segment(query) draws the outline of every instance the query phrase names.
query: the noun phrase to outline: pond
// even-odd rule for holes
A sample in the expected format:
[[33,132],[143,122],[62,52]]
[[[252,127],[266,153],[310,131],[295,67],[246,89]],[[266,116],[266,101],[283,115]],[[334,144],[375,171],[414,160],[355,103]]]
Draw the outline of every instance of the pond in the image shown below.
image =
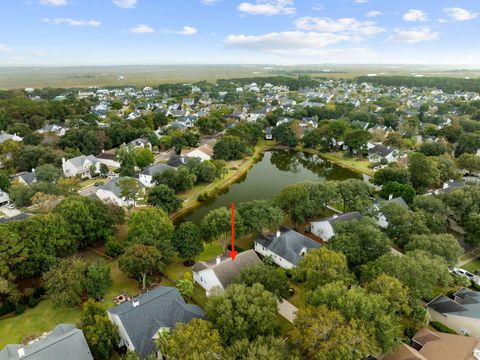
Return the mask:
[[215,197],[204,202],[198,207],[178,220],[179,222],[190,221],[199,224],[204,216],[213,209],[221,207],[230,207],[232,202],[239,203],[259,199],[271,199],[285,187],[291,184],[308,181],[343,180],[353,178],[363,179],[361,175],[327,161],[314,154],[292,151],[275,150],[266,152],[261,160],[256,163],[243,177]]

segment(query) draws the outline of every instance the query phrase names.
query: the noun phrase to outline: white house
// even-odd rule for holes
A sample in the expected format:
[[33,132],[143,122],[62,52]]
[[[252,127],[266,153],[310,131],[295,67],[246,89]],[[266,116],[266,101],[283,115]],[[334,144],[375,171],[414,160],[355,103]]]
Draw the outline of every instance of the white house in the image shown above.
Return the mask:
[[[95,193],[96,196],[105,203],[112,203],[122,207],[134,206],[135,204],[133,199],[128,199],[120,193],[122,192],[118,182],[122,179],[125,179],[125,177],[121,178],[117,177],[112,179],[107,183],[98,187]],[[144,189],[143,185],[140,181],[135,179],[139,184],[142,190],[141,191],[140,197],[143,195]]]
[[0,189],[0,205],[7,203],[9,203],[10,200],[9,195],[9,194],[5,192]]
[[67,130],[65,127],[55,124],[49,124],[51,125],[46,125],[36,131],[37,133],[42,134],[49,133],[53,133],[61,137],[64,136]]
[[304,257],[307,252],[313,249],[320,248],[320,244],[305,236],[286,227],[282,227],[275,233],[265,235],[263,234],[259,234],[256,239],[254,245],[255,251],[263,256],[270,256],[276,264],[285,269],[289,269],[297,266],[299,261]]
[[97,159],[100,163],[105,165],[110,168],[114,168],[115,169],[120,167],[120,163],[117,160],[117,154],[115,149],[114,149],[106,151],[102,150],[101,154],[97,156]]
[[195,318],[204,318],[204,314],[201,308],[195,305],[186,304],[179,292],[176,288],[172,287],[160,286],[139,296],[135,299],[129,301],[107,310],[107,315],[111,322],[117,326],[121,340],[119,347],[125,346],[130,351],[135,351],[142,359],[156,351],[155,340],[158,336],[159,331],[165,329],[169,330],[174,328],[177,323],[186,323]]
[[381,208],[384,204],[393,203],[391,202],[396,203],[401,206],[407,209],[409,209],[408,205],[402,197],[393,198],[391,195],[388,201],[376,201],[374,205],[374,210],[378,212],[377,216],[376,217],[377,223],[382,229],[386,229],[388,226],[388,222],[385,216],[386,215],[382,215]]
[[152,187],[154,186],[153,179],[153,175],[161,173],[168,169],[172,169],[175,170],[177,169],[173,167],[166,164],[157,164],[146,168],[141,172],[140,171],[139,178],[140,182],[146,187]]
[[17,174],[15,180],[19,182],[21,184],[26,186],[30,186],[32,184],[37,182],[36,174],[34,169],[33,168],[31,172],[24,172]]
[[265,139],[268,140],[272,140],[273,138],[272,129],[271,127],[267,127],[265,131]]
[[15,133],[13,134],[14,135],[3,132],[1,132],[0,135],[0,144],[4,143],[6,141],[10,140],[14,141],[19,142],[23,141],[23,138],[18,136]]
[[193,267],[193,280],[206,290],[207,296],[224,290],[243,269],[261,263],[261,261],[253,249],[240,253],[236,256],[235,261],[232,261],[228,252],[227,252],[220,256],[207,262],[197,262]]
[[204,144],[194,149],[188,150],[183,150],[181,154],[183,156],[190,158],[197,158],[201,159],[201,161],[211,160],[213,156],[214,152],[211,146],[207,144]]
[[68,160],[62,157],[62,167],[64,175],[66,178],[78,176],[82,178],[87,178],[91,177],[90,172],[90,167],[93,165],[97,174],[100,170],[100,163],[96,157],[92,155],[86,156],[82,155]]
[[383,161],[384,158],[387,163],[389,163],[397,161],[398,157],[398,150],[394,148],[385,146],[380,144],[378,144],[368,150],[368,158],[370,162],[375,163],[379,163]]
[[320,220],[315,220],[310,222],[310,232],[325,241],[327,241],[335,235],[334,224],[345,221],[357,220],[362,218],[362,215],[358,212],[351,212],[347,213],[338,215],[336,214],[329,218]]

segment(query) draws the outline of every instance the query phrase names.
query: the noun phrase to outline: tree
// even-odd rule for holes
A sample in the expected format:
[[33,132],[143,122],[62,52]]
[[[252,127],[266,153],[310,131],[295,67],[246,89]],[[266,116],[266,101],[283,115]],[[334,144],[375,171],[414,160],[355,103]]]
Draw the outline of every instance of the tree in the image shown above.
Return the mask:
[[371,138],[371,134],[367,130],[359,129],[355,129],[348,131],[345,135],[344,141],[347,146],[352,150],[357,151],[359,155],[364,154],[367,150],[367,143]]
[[470,214],[465,222],[465,230],[466,234],[465,241],[470,245],[476,247],[480,244],[480,213],[474,213]]
[[247,146],[239,137],[233,136],[223,136],[214,146],[214,158],[227,161],[238,160],[243,158],[249,151]]
[[431,299],[434,294],[437,287],[450,285],[452,278],[448,270],[447,263],[440,257],[423,252],[415,249],[415,251],[407,252],[405,256],[400,256],[390,253],[385,255],[366,265],[362,269],[362,275],[361,277],[363,282],[369,282],[376,278],[382,274],[386,274],[396,278],[409,288],[413,296],[423,299]]
[[466,153],[472,154],[476,154],[477,150],[480,146],[480,135],[475,133],[462,133],[458,138],[457,145],[455,149],[455,156],[458,157],[463,154]]
[[443,156],[441,157],[436,158],[437,167],[439,171],[439,178],[441,182],[444,182],[461,178],[461,175],[454,161],[446,157]]
[[180,257],[186,260],[185,264],[189,266],[193,265],[193,258],[198,255],[204,250],[203,243],[200,237],[200,231],[194,223],[190,222],[185,222],[180,225],[178,229],[177,229],[173,238],[173,244],[177,251]]
[[265,360],[269,359],[282,360],[286,360],[291,359],[284,339],[278,338],[271,336],[266,337],[261,336],[251,342],[245,339],[236,341],[233,345],[228,348],[228,359],[235,360],[254,360],[261,359]]
[[310,217],[313,213],[313,205],[310,200],[310,195],[306,185],[301,183],[299,184],[293,184],[286,187],[275,197],[275,202],[285,213],[289,215],[291,221],[295,224],[299,224],[304,222],[306,218]]
[[161,271],[164,265],[162,262],[162,254],[156,247],[138,244],[126,248],[124,254],[118,259],[119,268],[129,276],[135,278],[139,279],[142,285],[142,290],[146,290],[146,276]]
[[371,186],[365,182],[361,180],[355,179],[349,179],[343,181],[338,184],[338,191],[342,201],[343,205],[343,211],[345,212],[347,208],[351,211],[355,211],[354,210],[362,212],[368,211],[372,207],[372,202],[370,198],[372,190]]
[[120,169],[119,174],[123,177],[133,177],[135,174],[135,165],[136,165],[134,152],[126,146],[121,146],[117,154],[117,160],[120,164]]
[[162,209],[167,213],[171,213],[181,208],[183,202],[180,198],[176,196],[175,191],[168,187],[167,185],[161,184],[149,189],[147,195],[147,202],[151,205],[158,207]]
[[374,260],[390,251],[389,240],[378,227],[372,219],[368,218],[364,218],[361,220],[356,220],[336,223],[334,227],[336,234],[329,241],[327,246],[331,250],[345,254],[349,265],[352,268],[365,264],[370,261]]
[[376,343],[373,334],[361,324],[354,320],[347,321],[339,311],[330,310],[325,306],[315,307],[309,306],[300,309],[294,322],[294,327],[290,334],[289,340],[307,359],[322,360],[341,360],[345,359],[360,360],[366,358],[368,355],[377,353],[381,350]]
[[3,175],[0,174],[0,190],[7,192],[8,192],[11,186],[11,184],[7,176]]
[[272,266],[268,266],[263,264],[259,264],[243,269],[241,273],[235,278],[234,283],[243,284],[247,286],[252,286],[257,283],[263,285],[264,289],[271,292],[277,299],[286,298],[289,296],[289,283],[284,271],[276,268]]
[[219,333],[214,327],[212,323],[206,320],[194,318],[188,323],[177,323],[174,329],[166,342],[166,353],[168,359],[177,360],[201,360],[220,359],[224,357],[225,353]]
[[375,185],[382,185],[386,184],[390,182],[395,182],[403,184],[408,184],[409,182],[410,175],[407,169],[403,167],[396,164],[394,164],[386,167],[375,172],[374,176],[373,181]]
[[194,291],[195,287],[195,284],[193,280],[193,276],[191,272],[186,272],[183,277],[183,278],[177,281],[176,286],[178,289],[180,293],[184,298],[184,299],[189,300]]
[[101,305],[90,300],[85,303],[83,308],[84,314],[81,323],[81,328],[84,334],[90,349],[95,359],[104,360],[109,359],[120,342],[120,338],[118,328],[108,318],[106,312]]
[[85,273],[87,265],[84,261],[79,258],[71,258],[69,259],[61,260],[58,266],[52,268],[43,275],[44,286],[47,293],[55,304],[70,307],[75,307],[81,303],[81,298],[85,289]]
[[261,232],[265,230],[278,228],[282,224],[285,215],[282,210],[271,202],[266,200],[253,200],[255,201],[241,203],[237,208],[237,211],[244,221],[245,231],[248,232]]
[[259,284],[255,284],[251,287],[239,284],[232,284],[226,288],[223,294],[210,297],[208,300],[205,311],[208,319],[212,322],[219,333],[224,343],[231,344],[237,340],[244,339],[253,340],[259,336],[266,336],[273,335],[276,329],[277,304],[275,299],[271,293],[267,291]]
[[6,225],[0,225],[0,279],[4,279],[5,283],[15,278],[14,271],[18,265],[25,261],[29,256],[29,249],[20,240],[18,232],[10,226]]
[[448,150],[448,148],[444,144],[436,142],[424,142],[420,147],[419,151],[425,155],[428,156],[439,156],[445,154]]
[[99,171],[100,169],[100,175],[105,178],[106,177],[108,176],[109,170],[108,166],[106,164],[102,163],[100,165]]
[[112,284],[112,280],[110,274],[110,268],[104,259],[98,259],[95,263],[89,266],[86,270],[86,279],[85,288],[87,293],[91,298],[96,299],[100,299],[105,295]]
[[[202,238],[208,242],[219,240],[223,242],[223,247],[225,252],[227,243],[231,235],[231,212],[224,207],[222,207],[210,211],[201,221],[200,229]],[[243,234],[244,230],[242,217],[238,214],[235,215],[235,233],[237,237]]]
[[452,234],[429,234],[427,235],[416,235],[412,236],[410,241],[404,247],[406,251],[422,250],[431,254],[439,256],[445,259],[450,265],[454,265],[457,263],[458,259],[464,252],[457,239]]
[[153,154],[149,148],[142,147],[138,147],[133,150],[135,163],[138,168],[142,169],[146,167],[151,164],[153,164],[155,159]]
[[[469,154],[465,153],[465,154],[460,155],[457,160],[457,165],[458,163],[459,168],[463,169],[469,172],[470,173],[476,174],[480,173],[480,157],[474,154]],[[0,183],[0,187],[1,189],[1,185]]]
[[172,243],[174,228],[172,223],[168,216],[162,209],[150,208],[148,209],[141,209],[133,213],[128,223],[128,242],[131,244],[138,244],[154,246],[160,250],[162,263],[168,264],[175,253],[175,250]]
[[296,146],[298,143],[298,141],[294,131],[293,131],[291,123],[285,123],[275,127],[272,132],[273,137],[275,138],[280,145],[283,145],[288,146],[292,148]]
[[393,313],[408,316],[412,311],[410,304],[409,291],[399,280],[386,274],[381,274],[369,283],[365,284],[365,288],[369,293],[381,295],[389,304]]
[[332,310],[337,310],[344,316],[347,321],[355,320],[361,324],[367,329],[368,333],[374,334],[377,343],[384,353],[391,351],[395,347],[397,340],[401,335],[400,327],[397,319],[391,311],[390,305],[381,295],[375,294],[371,294],[361,287],[355,286],[349,288],[341,282],[336,282],[328,284],[309,293],[307,297],[307,302],[313,306],[325,305]]
[[186,165],[190,172],[196,176],[196,182],[203,183],[209,183],[214,181],[217,176],[217,168],[212,161],[202,161],[198,158],[189,158]]
[[410,156],[408,171],[409,170],[411,182],[416,191],[421,194],[425,192],[429,189],[439,184],[440,176],[440,172],[434,159],[428,157],[423,154],[419,153],[415,153]]
[[186,166],[180,166],[177,170],[171,169],[167,169],[160,173],[155,174],[153,177],[154,182],[158,185],[162,184],[166,185],[177,192],[183,191],[192,188],[196,180],[196,176],[190,172]]
[[43,181],[51,183],[56,183],[60,178],[63,174],[61,170],[55,166],[51,164],[44,164],[46,165],[41,165],[36,168],[35,173],[38,182],[39,181]]
[[308,252],[303,259],[301,259],[297,267],[293,271],[296,278],[302,281],[306,281],[306,285],[310,290],[338,280],[349,282],[353,281],[353,277],[348,268],[346,256],[343,254],[330,250],[325,247],[320,247],[322,248],[312,250]]
[[134,178],[124,177],[119,179],[117,183],[120,190],[120,196],[128,201],[133,201],[133,207],[135,207],[136,202],[142,190],[142,186],[138,180]]
[[391,196],[394,198],[401,197],[409,204],[411,204],[416,195],[416,193],[412,186],[408,184],[403,184],[396,182],[387,182],[381,189],[380,196],[387,200]]

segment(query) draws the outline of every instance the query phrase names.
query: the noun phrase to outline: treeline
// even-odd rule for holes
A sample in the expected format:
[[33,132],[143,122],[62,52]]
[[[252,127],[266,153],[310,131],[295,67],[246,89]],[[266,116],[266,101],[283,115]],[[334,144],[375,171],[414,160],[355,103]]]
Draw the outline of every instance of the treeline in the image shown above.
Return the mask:
[[375,85],[396,86],[431,88],[437,88],[443,90],[444,92],[451,93],[458,91],[479,92],[480,90],[480,79],[470,79],[446,77],[422,77],[400,76],[378,76],[372,77],[366,76],[356,77],[356,81],[359,83],[367,82]]

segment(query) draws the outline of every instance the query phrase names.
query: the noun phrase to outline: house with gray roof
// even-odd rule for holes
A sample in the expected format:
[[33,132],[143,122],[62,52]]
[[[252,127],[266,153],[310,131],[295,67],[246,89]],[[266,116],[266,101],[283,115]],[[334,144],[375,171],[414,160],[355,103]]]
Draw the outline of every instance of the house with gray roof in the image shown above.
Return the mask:
[[395,203],[404,208],[409,210],[409,206],[408,205],[402,197],[398,197],[394,198],[393,198],[392,194],[388,200],[382,200],[384,199],[377,200],[374,204],[374,208],[373,210],[377,213],[376,217],[377,223],[382,229],[386,229],[388,226],[388,222],[385,216],[381,211],[382,206],[386,204],[393,203]]
[[476,338],[480,337],[480,292],[471,290],[466,287],[453,294],[454,300],[444,295],[439,296],[426,305],[428,313],[432,321],[438,321],[459,333],[459,334],[471,336]]
[[[122,191],[118,182],[123,179],[128,179],[128,177],[115,177],[105,184],[98,187],[95,193],[96,197],[105,203],[111,203],[123,207],[135,206],[136,199],[129,199],[122,195]],[[144,192],[144,185],[137,179],[133,180],[137,181],[141,190],[139,196],[141,197]]]
[[193,267],[193,280],[206,290],[207,296],[217,293],[222,292],[234,279],[244,269],[260,263],[262,262],[253,249],[239,253],[236,257],[234,262],[230,257],[229,252],[225,252],[223,255],[209,261],[205,262],[200,261],[195,263]]
[[130,351],[135,351],[142,359],[155,351],[155,346],[154,341],[160,331],[164,329],[173,329],[177,323],[187,323],[194,318],[203,318],[204,314],[201,308],[196,305],[186,304],[179,292],[176,288],[172,287],[161,286],[145,293],[134,299],[112,308],[107,311],[108,318],[118,327],[121,340],[119,347],[125,346]]
[[54,124],[48,124],[50,125],[46,125],[35,131],[40,134],[51,133],[55,134],[61,137],[64,136],[67,130],[66,128],[60,125]]
[[139,181],[146,187],[153,187],[154,185],[153,181],[153,177],[155,174],[159,174],[165,171],[166,170],[171,169],[175,170],[177,169],[167,164],[156,164],[146,168],[142,171],[140,172],[139,177]]
[[17,174],[15,180],[22,184],[22,185],[29,186],[32,184],[37,182],[35,170],[33,168],[31,172],[24,172]]
[[23,138],[18,136],[16,135],[18,134],[10,134],[3,132],[1,132],[0,135],[0,144],[2,144],[7,141],[9,140],[19,142],[23,141]]
[[92,155],[87,156],[81,155],[74,158],[66,160],[65,158],[62,158],[62,168],[64,176],[68,178],[78,176],[82,178],[91,178],[90,169],[92,166],[95,167],[96,174],[100,172],[100,163],[96,157]]
[[334,224],[337,223],[347,221],[358,220],[362,218],[362,215],[358,211],[352,212],[338,215],[338,214],[333,215],[332,217],[320,220],[314,220],[310,222],[310,232],[325,241],[327,241],[335,235]]
[[82,330],[78,329],[73,325],[69,324],[59,324],[51,332],[29,342],[27,346],[20,344],[15,344],[7,345],[4,349],[0,351],[0,360],[58,360],[62,359],[75,360],[93,360],[93,358],[83,333]]
[[383,161],[390,163],[396,161],[398,158],[398,150],[392,147],[388,147],[380,144],[376,144],[376,145],[368,150],[368,158],[370,162],[375,163],[379,163]]
[[297,266],[299,262],[309,250],[320,248],[321,244],[293,230],[286,227],[281,227],[277,232],[265,235],[261,234],[258,235],[254,243],[255,251],[263,256],[270,256],[276,264],[285,269],[289,269]]

